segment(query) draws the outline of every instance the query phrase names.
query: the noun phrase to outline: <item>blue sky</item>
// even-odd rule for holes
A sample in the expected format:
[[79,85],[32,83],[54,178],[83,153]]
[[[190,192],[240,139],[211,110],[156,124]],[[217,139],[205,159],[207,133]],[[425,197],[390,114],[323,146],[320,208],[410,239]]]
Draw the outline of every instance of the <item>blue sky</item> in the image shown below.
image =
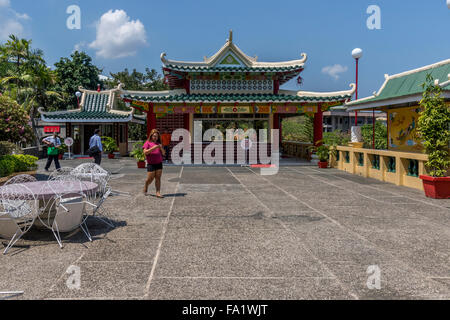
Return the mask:
[[[350,52],[357,46],[363,49],[364,55],[360,61],[359,97],[367,96],[380,87],[383,82],[385,73],[393,74],[450,58],[450,44],[448,32],[450,28],[450,13],[445,0],[354,0],[290,1],[244,0],[208,1],[200,0],[176,1],[110,0],[106,1],[68,0],[0,0],[0,41],[4,41],[4,34],[13,31],[33,41],[33,46],[44,50],[46,62],[51,66],[63,56],[69,56],[76,46],[80,47],[93,57],[94,63],[104,69],[104,74],[120,71],[125,68],[143,70],[148,67],[161,71],[160,52],[166,52],[168,59],[198,61],[215,53],[226,41],[229,29],[233,29],[233,40],[247,55],[257,55],[260,61],[276,61],[298,59],[302,51],[308,54],[305,70],[302,74],[305,83],[299,87],[294,80],[284,86],[288,89],[319,91],[346,90],[355,77],[354,62]],[[68,15],[65,10],[71,5],[78,5],[81,10],[81,30],[70,30],[65,26]],[[370,15],[365,12],[369,5],[378,5],[381,10],[381,30],[369,30],[365,24]],[[326,68],[343,72],[332,74],[322,72]]]

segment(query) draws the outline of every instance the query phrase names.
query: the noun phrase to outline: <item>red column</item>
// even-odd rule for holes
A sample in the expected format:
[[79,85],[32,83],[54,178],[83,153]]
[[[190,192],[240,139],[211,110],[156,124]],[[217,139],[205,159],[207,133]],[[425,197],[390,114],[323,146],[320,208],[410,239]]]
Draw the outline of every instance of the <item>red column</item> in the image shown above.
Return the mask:
[[314,114],[314,140],[313,142],[315,146],[317,142],[322,140],[323,138],[323,114],[321,104],[319,104],[317,113]]
[[189,131],[190,123],[190,116],[187,112],[187,114],[183,114],[183,125],[184,129]]
[[125,135],[124,137],[126,145],[126,153],[128,153],[128,123],[125,123]]

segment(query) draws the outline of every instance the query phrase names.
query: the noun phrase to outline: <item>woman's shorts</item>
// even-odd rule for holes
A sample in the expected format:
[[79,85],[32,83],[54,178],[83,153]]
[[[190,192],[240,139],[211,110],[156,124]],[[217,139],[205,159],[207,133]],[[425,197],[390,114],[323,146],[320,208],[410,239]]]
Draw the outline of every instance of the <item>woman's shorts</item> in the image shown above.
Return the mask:
[[153,172],[158,170],[162,170],[163,168],[163,167],[162,163],[158,163],[160,164],[148,164],[147,167],[147,171],[149,172]]

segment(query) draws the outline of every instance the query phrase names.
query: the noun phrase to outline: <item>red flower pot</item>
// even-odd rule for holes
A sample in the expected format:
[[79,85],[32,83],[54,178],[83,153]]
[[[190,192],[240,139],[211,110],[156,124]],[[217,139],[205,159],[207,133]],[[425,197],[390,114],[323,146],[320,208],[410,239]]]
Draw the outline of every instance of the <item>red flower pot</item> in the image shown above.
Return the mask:
[[108,159],[114,159],[114,154],[113,153],[109,153],[108,155]]
[[425,193],[426,196],[431,198],[438,199],[450,199],[450,177],[433,177],[425,175],[419,175],[420,179],[422,179]]
[[319,161],[318,163],[318,167],[321,168],[328,168],[328,163],[326,160],[325,162]]
[[61,160],[63,159],[63,154],[58,154],[58,159]]
[[145,168],[145,161],[138,161],[137,163],[137,167],[140,168]]

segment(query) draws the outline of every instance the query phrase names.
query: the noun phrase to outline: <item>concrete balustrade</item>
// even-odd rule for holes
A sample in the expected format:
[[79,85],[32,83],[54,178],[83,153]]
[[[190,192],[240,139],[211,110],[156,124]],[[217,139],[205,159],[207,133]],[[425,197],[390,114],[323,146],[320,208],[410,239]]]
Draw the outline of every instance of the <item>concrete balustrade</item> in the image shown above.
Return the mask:
[[[427,154],[368,149],[343,146],[337,146],[336,156],[330,156],[330,166],[347,172],[369,178],[372,178],[394,184],[413,188],[423,190],[423,184],[419,176],[423,174],[427,174],[425,164],[428,160]],[[309,143],[290,141],[283,141],[283,154],[295,157],[310,160],[310,148],[313,143]]]
[[360,148],[355,148],[343,146],[338,146],[336,157],[331,157],[330,163],[332,167],[354,174],[365,177],[372,178],[398,185],[405,186],[417,189],[423,190],[423,184],[419,176],[423,174],[427,174],[425,164],[428,160],[427,154],[368,149]]

